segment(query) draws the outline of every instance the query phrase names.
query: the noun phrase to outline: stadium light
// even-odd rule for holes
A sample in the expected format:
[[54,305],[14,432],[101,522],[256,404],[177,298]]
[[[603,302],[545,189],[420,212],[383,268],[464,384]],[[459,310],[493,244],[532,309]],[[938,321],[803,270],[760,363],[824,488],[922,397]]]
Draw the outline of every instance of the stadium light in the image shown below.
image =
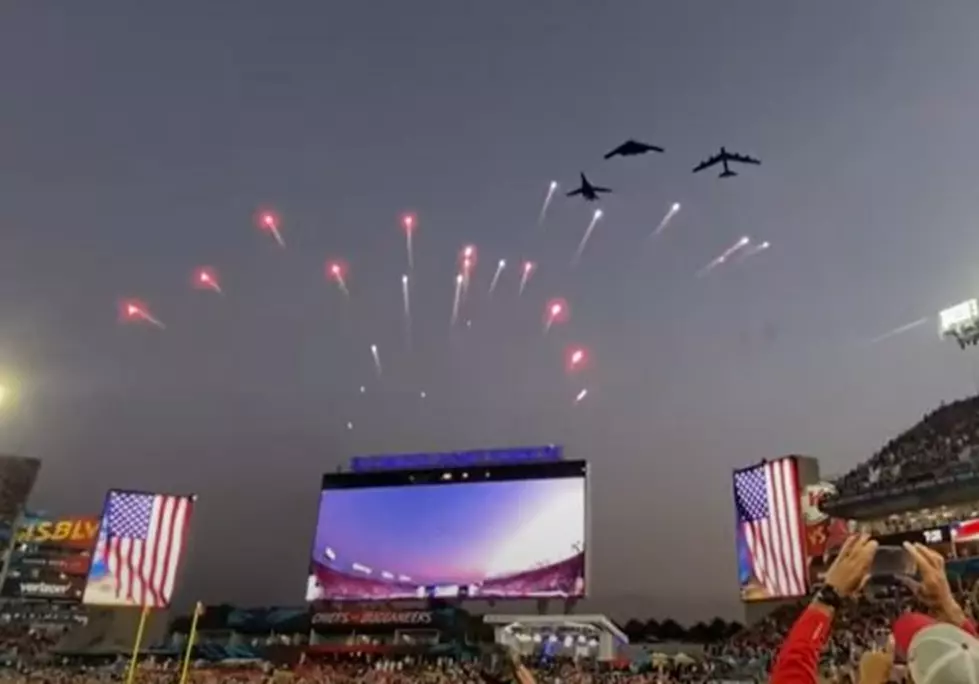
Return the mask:
[[971,299],[948,308],[939,313],[939,334],[944,339],[954,339],[962,350],[967,346],[975,346],[979,341],[979,301]]

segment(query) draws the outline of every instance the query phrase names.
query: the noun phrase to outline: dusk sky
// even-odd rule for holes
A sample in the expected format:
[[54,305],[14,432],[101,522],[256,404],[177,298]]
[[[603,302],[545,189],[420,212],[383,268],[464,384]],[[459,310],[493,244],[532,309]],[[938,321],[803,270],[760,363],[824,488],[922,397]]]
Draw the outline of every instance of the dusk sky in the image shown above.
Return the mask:
[[[591,464],[590,610],[687,620],[739,614],[731,469],[790,452],[819,457],[824,473],[842,474],[943,401],[975,392],[975,353],[938,340],[936,311],[979,294],[979,179],[978,4],[906,0],[713,2],[624,0],[615,3],[392,1],[328,3],[312,0],[137,3],[20,0],[0,10],[0,179],[0,375],[11,390],[0,412],[0,450],[44,459],[32,504],[55,513],[94,514],[109,487],[199,493],[180,601],[300,604],[322,475],[357,455],[553,443]],[[569,263],[595,206],[564,195],[581,173],[615,190],[577,268]],[[404,336],[401,278],[407,267],[399,216],[417,211],[410,350]],[[723,146],[764,160],[730,180],[690,170]],[[478,246],[479,260],[455,331],[449,327],[458,254],[467,242]],[[771,249],[698,278],[696,272],[744,234]],[[145,300],[167,329],[117,323],[117,302],[129,296]],[[664,147],[667,153],[602,161],[602,155],[631,136]],[[191,271],[206,264],[219,270],[225,296],[190,288]],[[542,334],[544,303],[559,295],[570,302],[571,319]],[[279,211],[285,250],[253,225],[260,206]],[[323,274],[329,257],[348,262],[349,302]],[[587,370],[568,378],[564,350],[579,343],[591,351]],[[517,264],[526,257],[540,264],[523,297],[517,298]],[[927,324],[871,347],[866,341],[927,315]],[[562,184],[542,227],[536,220],[549,181]],[[674,201],[683,209],[654,241],[649,236]],[[491,301],[486,291],[499,258],[510,260]],[[377,378],[368,347],[377,343],[384,375]]]
[[[545,480],[526,480],[447,485],[326,490],[322,495],[313,550],[314,558],[322,562],[327,546],[337,554],[336,566],[347,572],[355,561],[372,569],[410,576],[417,583],[473,583],[487,578],[499,564],[513,560],[510,539],[519,536],[521,529],[537,519],[531,542],[517,560],[531,560],[513,569],[518,572],[534,569],[538,563],[555,563],[574,555],[572,544],[584,541],[585,517],[584,499],[585,485],[580,477]],[[566,541],[557,557],[551,540]],[[497,558],[508,550],[512,558]],[[547,514],[556,509],[557,516]]]

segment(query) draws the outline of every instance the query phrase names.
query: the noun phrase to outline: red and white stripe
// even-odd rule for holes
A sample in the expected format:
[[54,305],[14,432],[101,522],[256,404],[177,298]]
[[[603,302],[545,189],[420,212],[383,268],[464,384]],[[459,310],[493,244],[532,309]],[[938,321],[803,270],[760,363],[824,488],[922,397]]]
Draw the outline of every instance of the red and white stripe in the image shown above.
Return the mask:
[[744,523],[744,533],[758,578],[765,586],[772,597],[787,597],[804,595],[806,591],[806,567],[800,523],[800,489],[798,479],[797,460],[793,457],[787,457],[758,466],[764,469],[769,515],[764,519]]
[[116,597],[125,604],[155,608],[168,606],[172,596],[193,504],[191,498],[182,496],[154,495],[149,531],[145,540],[122,537],[110,537],[107,544],[106,555],[110,572],[116,579]]

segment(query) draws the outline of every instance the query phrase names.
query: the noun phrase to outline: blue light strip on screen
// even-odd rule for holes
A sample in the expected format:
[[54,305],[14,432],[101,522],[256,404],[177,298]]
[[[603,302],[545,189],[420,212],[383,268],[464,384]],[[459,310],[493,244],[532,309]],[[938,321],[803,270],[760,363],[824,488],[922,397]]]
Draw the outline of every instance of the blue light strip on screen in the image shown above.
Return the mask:
[[360,457],[353,457],[350,462],[350,469],[356,473],[362,472],[438,468],[455,468],[485,465],[513,465],[533,463],[555,462],[563,460],[563,447],[556,445],[439,453],[425,453]]

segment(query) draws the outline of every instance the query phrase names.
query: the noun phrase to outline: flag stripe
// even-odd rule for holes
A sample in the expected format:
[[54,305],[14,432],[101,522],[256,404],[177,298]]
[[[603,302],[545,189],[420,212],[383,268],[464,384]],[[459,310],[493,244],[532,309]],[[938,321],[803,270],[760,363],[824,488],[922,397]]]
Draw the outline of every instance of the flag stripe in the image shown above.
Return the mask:
[[193,507],[193,499],[189,497],[112,491],[109,496],[102,522],[104,533],[104,559],[115,582],[115,596],[118,601],[143,607],[167,607],[171,600],[186,530]]
[[192,510],[192,500],[185,498],[178,501],[178,509],[171,530],[171,542],[167,550],[166,561],[164,565],[165,571],[161,585],[165,594],[168,598],[172,595],[175,582]]
[[802,551],[803,538],[798,510],[800,493],[797,463],[795,457],[788,457],[736,472],[734,477],[736,505],[738,520],[751,560],[755,577],[766,589],[771,597],[799,596],[806,592],[804,555]]

